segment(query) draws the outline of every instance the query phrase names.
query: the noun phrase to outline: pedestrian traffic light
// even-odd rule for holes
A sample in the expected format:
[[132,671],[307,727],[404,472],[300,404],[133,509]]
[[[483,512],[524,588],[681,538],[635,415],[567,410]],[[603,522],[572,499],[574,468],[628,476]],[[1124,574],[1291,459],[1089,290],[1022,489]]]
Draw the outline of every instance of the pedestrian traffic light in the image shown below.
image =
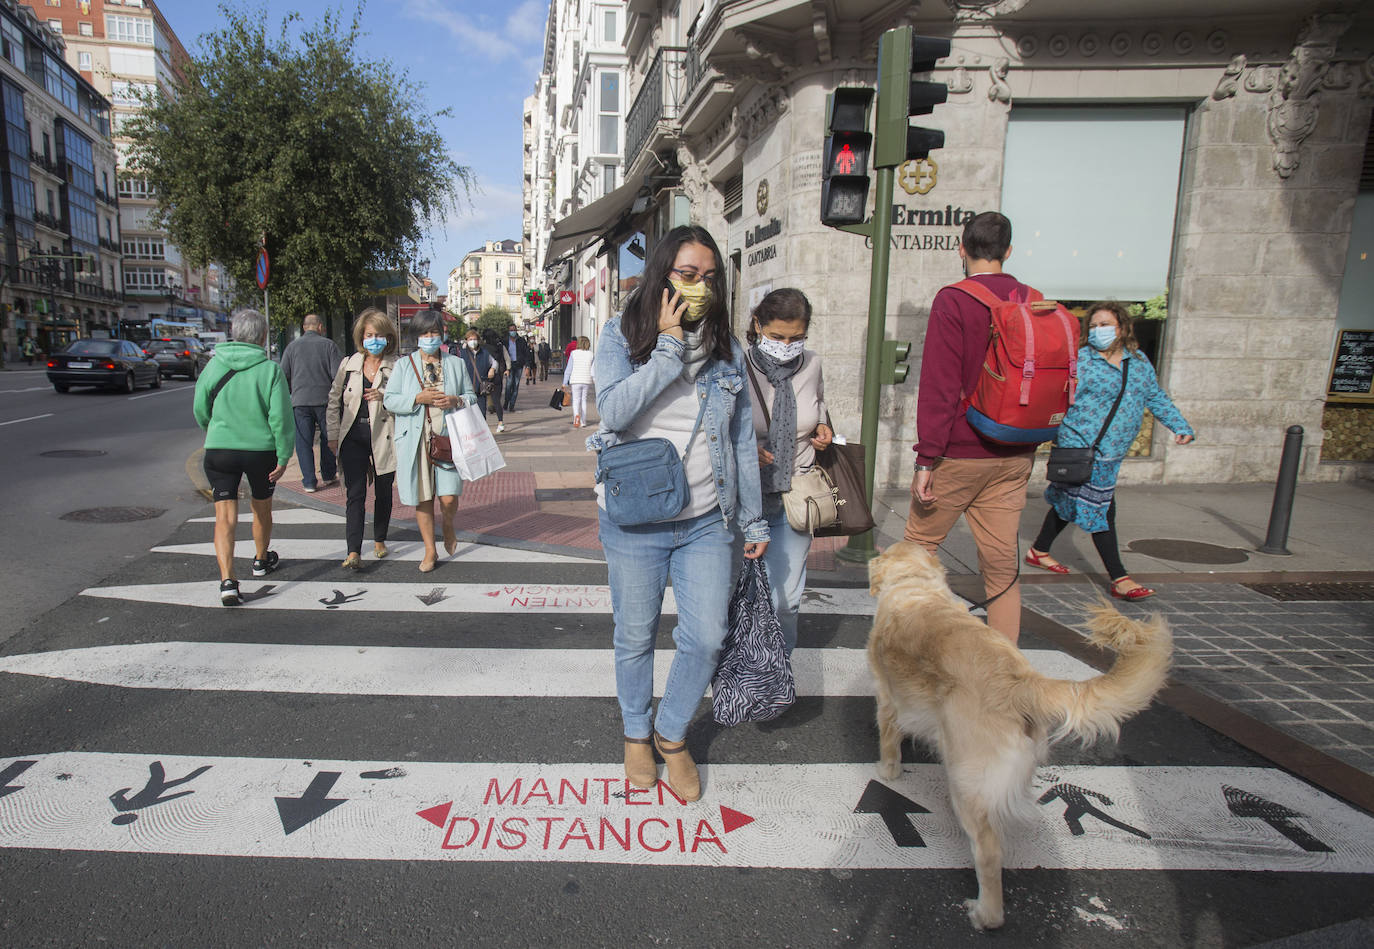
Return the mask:
[[899,342],[891,340],[883,340],[880,370],[880,380],[887,384],[899,384],[905,381],[908,375],[910,367],[907,363],[912,345],[908,342]]
[[934,106],[946,102],[948,89],[944,82],[915,79],[911,75],[933,71],[937,59],[949,56],[951,46],[948,38],[913,35],[910,26],[891,31],[891,42],[879,45],[879,82],[876,112],[874,154],[875,167],[896,167],[909,160],[926,158],[930,151],[944,146],[944,131],[910,125],[910,117],[932,112]]
[[828,98],[821,203],[821,222],[828,226],[863,223],[866,214],[869,179],[868,168],[873,136],[868,130],[868,113],[874,90],[863,87],[839,87]]

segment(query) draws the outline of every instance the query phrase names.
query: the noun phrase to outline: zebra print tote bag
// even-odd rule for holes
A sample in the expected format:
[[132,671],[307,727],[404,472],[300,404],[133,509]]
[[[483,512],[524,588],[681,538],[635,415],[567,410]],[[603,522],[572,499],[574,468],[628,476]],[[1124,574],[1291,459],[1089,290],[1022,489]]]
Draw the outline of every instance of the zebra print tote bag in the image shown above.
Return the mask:
[[776,718],[795,701],[794,677],[784,645],[782,631],[771,601],[766,568],[761,559],[746,560],[729,603],[727,635],[723,643],[716,673],[712,683],[714,721],[730,727],[748,721],[767,721]]

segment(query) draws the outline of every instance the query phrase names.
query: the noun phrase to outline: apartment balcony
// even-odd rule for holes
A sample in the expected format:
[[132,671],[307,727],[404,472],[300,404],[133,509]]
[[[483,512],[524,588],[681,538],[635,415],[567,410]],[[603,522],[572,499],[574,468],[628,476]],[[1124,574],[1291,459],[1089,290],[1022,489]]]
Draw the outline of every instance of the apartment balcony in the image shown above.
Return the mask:
[[33,214],[33,218],[36,223],[56,231],[63,231],[61,220],[57,217],[43,211],[35,210]]
[[58,162],[47,156],[35,153],[31,153],[28,157],[30,163],[39,167],[51,174],[59,178],[64,178],[63,170]]
[[687,92],[687,47],[664,47],[659,49],[646,73],[640,89],[626,116],[624,166],[628,171],[643,150],[655,150],[662,144],[676,139],[680,132],[679,120]]
[[94,193],[97,200],[113,208],[118,208],[118,203],[115,196],[98,187],[94,189]]

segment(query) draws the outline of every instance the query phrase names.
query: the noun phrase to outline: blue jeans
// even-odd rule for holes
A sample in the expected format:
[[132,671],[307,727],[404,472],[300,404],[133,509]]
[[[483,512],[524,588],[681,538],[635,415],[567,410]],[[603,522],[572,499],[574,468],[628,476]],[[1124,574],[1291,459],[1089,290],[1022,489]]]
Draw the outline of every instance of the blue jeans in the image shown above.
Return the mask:
[[[812,540],[811,534],[796,531],[788,523],[779,493],[766,493],[762,496],[764,516],[769,526],[771,539],[763,557],[768,574],[771,597],[782,631],[786,649],[789,655],[797,644],[798,614],[806,581],[807,558]],[[742,552],[743,535],[737,535],[736,543]]]
[[[617,691],[626,738],[648,738],[652,726],[665,741],[681,741],[714,674],[726,629],[733,538],[717,508],[697,517],[679,521],[630,527],[616,526],[600,511],[600,538],[607,561],[614,616],[614,649]],[[671,576],[679,621],[672,634],[676,650],[655,720],[651,714],[655,643],[666,585]]]
[[296,430],[295,449],[304,487],[316,487],[316,473],[313,448],[317,428],[320,450],[320,476],[323,481],[333,481],[337,475],[337,463],[334,453],[330,451],[327,441],[326,405],[301,405],[292,407]]
[[511,374],[505,379],[504,406],[506,411],[513,411],[521,380],[524,370],[523,366],[512,369]]

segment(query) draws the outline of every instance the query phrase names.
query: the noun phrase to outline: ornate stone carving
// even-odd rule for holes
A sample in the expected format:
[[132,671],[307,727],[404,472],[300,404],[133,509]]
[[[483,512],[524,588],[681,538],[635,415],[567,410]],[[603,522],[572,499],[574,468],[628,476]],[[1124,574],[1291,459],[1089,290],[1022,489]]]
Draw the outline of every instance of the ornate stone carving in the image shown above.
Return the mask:
[[1194,51],[1196,44],[1195,38],[1191,32],[1186,31],[1182,31],[1175,36],[1173,43],[1173,48],[1176,54],[1187,56]]
[[790,101],[786,94],[780,90],[774,90],[765,94],[748,107],[741,119],[739,133],[742,139],[746,141],[753,140],[759,133],[772,124],[790,108]]
[[827,3],[823,0],[812,0],[812,31],[817,46],[819,63],[828,63],[832,58],[831,44],[827,11]]
[[950,94],[966,94],[972,91],[974,82],[966,66],[966,58],[963,54],[956,58],[956,65],[951,73],[947,83]]
[[732,109],[728,119],[722,122],[705,137],[699,150],[708,162],[714,160],[723,147],[736,139],[740,132],[740,113],[737,107]]
[[1252,68],[1245,78],[1244,87],[1247,92],[1266,93],[1274,88],[1276,70],[1268,65],[1262,64]]
[[1071,42],[1069,38],[1066,34],[1056,34],[1051,36],[1047,44],[1047,49],[1051,56],[1056,58],[1060,58],[1067,54],[1071,46]]
[[1012,93],[1009,84],[1005,81],[1009,71],[1010,60],[1004,57],[996,60],[989,68],[989,75],[991,84],[987,94],[990,101],[999,102],[1010,105],[1012,100]]
[[1358,89],[1358,95],[1363,98],[1367,98],[1374,97],[1374,56],[1372,56],[1362,65],[1362,73],[1364,77],[1364,81]]
[[1144,54],[1148,56],[1156,56],[1163,50],[1163,36],[1157,31],[1149,31],[1142,36],[1141,43],[1141,49]]
[[1246,64],[1246,57],[1242,54],[1238,54],[1231,59],[1224,71],[1221,79],[1211,95],[1212,100],[1220,101],[1234,96],[1238,89]]
[[965,21],[986,21],[998,16],[1017,12],[1026,6],[1031,0],[944,0],[956,20]]
[[1132,44],[1132,39],[1129,33],[1123,32],[1118,32],[1112,36],[1109,42],[1109,48],[1113,55],[1120,57],[1125,55],[1130,51]]
[[1100,39],[1096,34],[1089,32],[1080,36],[1078,42],[1077,47],[1080,54],[1087,58],[1093,57],[1101,50],[1102,44]]
[[1209,33],[1204,42],[1204,46],[1208,53],[1215,55],[1221,55],[1226,51],[1230,43],[1229,36],[1224,30],[1218,29]]
[[1038,53],[1040,46],[1039,38],[1032,34],[1025,34],[1017,39],[1016,44],[1017,51],[1022,59],[1030,59]]
[[1274,88],[1270,93],[1266,126],[1274,148],[1274,168],[1281,178],[1289,178],[1300,164],[1300,147],[1317,123],[1319,104],[1317,94],[1328,71],[1340,37],[1350,25],[1351,19],[1348,15],[1329,13],[1310,17],[1288,60],[1281,68]]
[[1321,85],[1322,89],[1341,90],[1350,88],[1354,83],[1356,67],[1352,63],[1344,62],[1333,62],[1323,79]]
[[690,204],[690,220],[692,224],[700,225],[707,223],[708,201],[713,190],[709,186],[709,180],[704,165],[695,161],[692,152],[684,146],[678,146],[676,153],[677,162],[681,170],[681,187]]

